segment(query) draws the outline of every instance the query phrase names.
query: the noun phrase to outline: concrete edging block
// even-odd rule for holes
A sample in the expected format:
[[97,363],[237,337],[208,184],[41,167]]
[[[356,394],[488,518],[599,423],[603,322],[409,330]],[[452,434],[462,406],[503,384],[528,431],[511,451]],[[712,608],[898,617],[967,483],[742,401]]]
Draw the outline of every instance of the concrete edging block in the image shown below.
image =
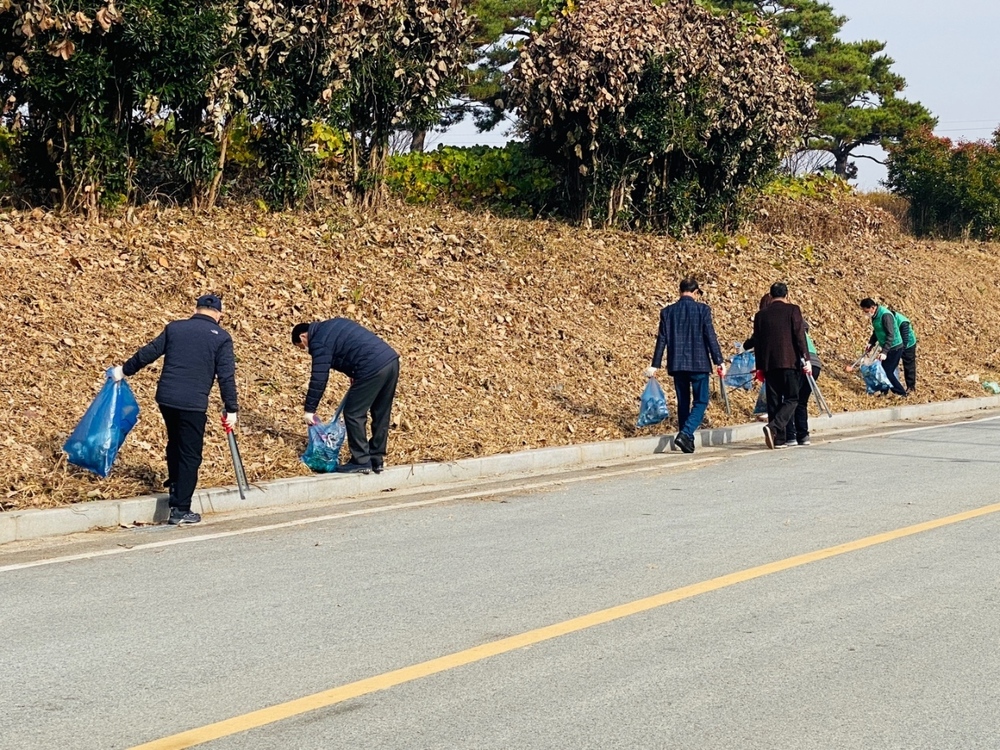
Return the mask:
[[120,526],[131,526],[137,524],[146,524],[166,521],[169,515],[168,500],[166,495],[131,498],[118,501],[118,522]]
[[17,540],[29,540],[47,536],[62,535],[102,528],[119,527],[119,503],[115,501],[99,501],[66,507],[23,511],[16,515]]
[[17,537],[17,530],[16,515],[13,513],[4,513],[0,514],[0,545],[10,542],[16,541]]

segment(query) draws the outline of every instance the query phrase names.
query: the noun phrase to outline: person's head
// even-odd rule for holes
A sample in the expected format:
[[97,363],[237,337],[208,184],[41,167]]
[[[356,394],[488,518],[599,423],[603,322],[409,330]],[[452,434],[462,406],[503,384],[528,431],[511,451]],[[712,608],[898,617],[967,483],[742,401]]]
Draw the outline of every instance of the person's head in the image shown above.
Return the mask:
[[308,348],[308,330],[311,324],[307,323],[299,323],[293,327],[291,335],[292,343],[300,348],[304,350]]
[[873,317],[877,310],[878,306],[876,302],[871,298],[866,297],[860,301],[860,307],[869,317]]
[[697,280],[693,277],[686,277],[680,282],[679,289],[682,296],[685,295],[692,296],[695,294],[701,294],[702,292]]
[[759,304],[759,310],[763,310],[765,308],[773,301],[772,297],[770,293],[765,293],[761,298]]
[[771,285],[769,293],[773,301],[774,300],[783,299],[787,298],[788,293],[788,289],[786,284],[782,282],[776,282]]
[[218,323],[222,316],[222,301],[220,297],[214,294],[206,294],[199,297],[196,301],[196,314],[204,315],[210,317]]

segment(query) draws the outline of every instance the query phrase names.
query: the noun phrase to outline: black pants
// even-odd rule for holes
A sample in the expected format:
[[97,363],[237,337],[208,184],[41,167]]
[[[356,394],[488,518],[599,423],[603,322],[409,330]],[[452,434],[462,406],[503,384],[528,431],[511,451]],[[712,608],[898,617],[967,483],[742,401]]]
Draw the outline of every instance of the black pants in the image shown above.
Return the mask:
[[170,507],[190,512],[193,493],[197,484],[199,468],[202,461],[202,453],[207,416],[204,412],[185,411],[159,405],[167,431],[166,457],[168,469],[168,483],[170,487]]
[[916,370],[916,345],[903,350],[902,361],[907,391],[911,392],[915,391],[917,371]]
[[[343,413],[352,461],[362,464],[368,463],[372,458],[383,459],[386,453],[392,403],[395,395],[399,374],[399,359],[382,368],[375,376],[361,381],[354,381],[346,395]],[[369,411],[372,419],[371,440],[367,438],[366,424]]]
[[775,444],[784,444],[786,440],[786,426],[794,417],[797,408],[801,384],[801,371],[797,369],[775,369],[765,373],[766,394],[768,405],[768,414],[772,415],[768,425],[773,431]]
[[[800,374],[800,383],[798,401],[793,418],[786,427],[786,436],[787,442],[800,442],[809,437],[808,412],[808,401],[812,393],[812,388],[804,374]],[[821,371],[820,367],[813,365],[812,370],[814,379],[818,379]]]
[[896,370],[904,354],[905,349],[900,348],[884,352],[886,357],[881,363],[887,378],[890,383],[890,390],[899,395],[905,395],[906,390],[899,381],[896,376]]

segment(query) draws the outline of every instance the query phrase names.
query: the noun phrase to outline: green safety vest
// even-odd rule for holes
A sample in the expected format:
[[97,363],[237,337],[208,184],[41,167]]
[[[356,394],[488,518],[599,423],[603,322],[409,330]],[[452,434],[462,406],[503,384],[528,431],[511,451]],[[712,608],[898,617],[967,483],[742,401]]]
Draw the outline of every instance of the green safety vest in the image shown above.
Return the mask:
[[813,355],[817,354],[817,351],[813,341],[809,334],[805,334],[805,337],[807,345],[808,353]]
[[[873,330],[877,341],[883,350],[899,346],[903,343],[899,328],[899,320],[900,314],[889,310],[885,306],[880,305],[872,319]],[[886,341],[887,333],[882,322],[882,316],[887,313],[891,314],[896,321],[896,327],[894,336],[891,342]]]
[[894,315],[898,332],[902,330],[902,323],[906,323],[909,324],[909,334],[904,347],[908,349],[916,345],[917,339],[912,324],[912,322],[901,313],[895,311],[891,311]]

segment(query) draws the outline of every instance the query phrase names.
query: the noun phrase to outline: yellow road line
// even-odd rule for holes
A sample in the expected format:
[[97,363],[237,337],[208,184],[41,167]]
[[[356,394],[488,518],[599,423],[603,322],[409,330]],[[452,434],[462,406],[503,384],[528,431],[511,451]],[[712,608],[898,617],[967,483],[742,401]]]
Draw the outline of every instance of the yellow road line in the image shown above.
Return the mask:
[[552,639],[754,579],[939,528],[988,515],[1000,511],[1000,503],[879,534],[740,571],[592,613],[365,679],[136,746],[133,750],[179,750],[277,722],[312,711]]

